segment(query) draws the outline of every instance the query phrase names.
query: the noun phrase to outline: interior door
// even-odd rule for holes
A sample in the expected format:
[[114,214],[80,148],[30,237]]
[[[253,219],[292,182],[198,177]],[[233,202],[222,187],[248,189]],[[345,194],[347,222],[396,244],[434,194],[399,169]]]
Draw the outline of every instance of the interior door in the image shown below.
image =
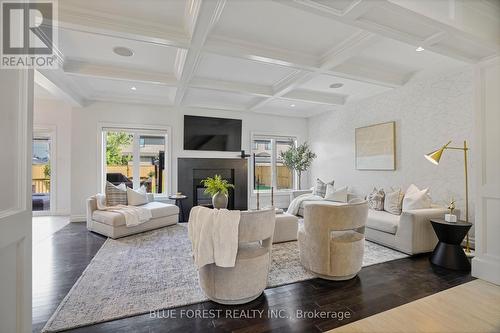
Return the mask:
[[24,70],[0,69],[0,143],[3,147],[0,151],[0,295],[0,332],[6,332],[10,333],[31,331],[31,220],[31,162],[33,91],[33,71]]

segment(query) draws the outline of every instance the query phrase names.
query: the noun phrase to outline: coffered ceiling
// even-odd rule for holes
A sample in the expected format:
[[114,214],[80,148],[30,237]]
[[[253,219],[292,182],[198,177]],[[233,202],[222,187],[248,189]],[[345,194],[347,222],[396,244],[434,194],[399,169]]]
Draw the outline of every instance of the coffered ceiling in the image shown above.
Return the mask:
[[[236,110],[296,117],[309,117],[402,86],[415,75],[456,68],[499,54],[500,39],[494,34],[487,39],[459,27],[425,15],[421,11],[401,5],[401,1],[370,0],[149,0],[65,0],[59,2],[59,49],[60,70],[41,70],[37,75],[37,83],[47,91],[54,92],[76,105],[82,106],[98,101],[137,103]],[[486,29],[499,24],[500,8],[494,1],[478,0],[477,14],[489,19]],[[115,47],[127,48],[133,55],[124,57],[114,52]],[[425,50],[417,53],[417,46],[422,46]],[[499,14],[496,21],[492,11]]]

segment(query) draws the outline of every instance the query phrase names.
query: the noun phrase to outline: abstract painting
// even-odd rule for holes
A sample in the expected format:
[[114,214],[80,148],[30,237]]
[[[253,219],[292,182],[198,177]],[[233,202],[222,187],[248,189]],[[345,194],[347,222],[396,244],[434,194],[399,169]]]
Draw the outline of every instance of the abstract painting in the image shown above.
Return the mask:
[[396,170],[395,155],[396,148],[395,143],[395,121],[372,125],[355,129],[356,170]]

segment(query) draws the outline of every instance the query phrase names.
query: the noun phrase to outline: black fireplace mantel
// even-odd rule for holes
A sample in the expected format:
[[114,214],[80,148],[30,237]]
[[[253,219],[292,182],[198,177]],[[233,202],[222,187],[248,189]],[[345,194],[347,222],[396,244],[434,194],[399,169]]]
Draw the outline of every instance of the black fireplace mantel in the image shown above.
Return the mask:
[[191,209],[196,203],[197,196],[196,189],[200,184],[201,179],[208,177],[212,177],[216,174],[220,174],[224,178],[232,181],[235,186],[234,190],[230,191],[229,208],[239,210],[246,210],[248,206],[247,199],[248,201],[248,164],[246,159],[205,158],[178,158],[178,191],[186,195],[189,198],[185,201],[184,210],[184,216],[189,217],[189,213]]

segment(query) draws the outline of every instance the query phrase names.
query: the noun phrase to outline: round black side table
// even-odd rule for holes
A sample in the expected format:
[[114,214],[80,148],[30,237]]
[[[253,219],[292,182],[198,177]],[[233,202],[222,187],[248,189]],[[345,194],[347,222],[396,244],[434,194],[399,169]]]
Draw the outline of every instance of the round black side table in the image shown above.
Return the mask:
[[188,222],[186,221],[185,220],[184,211],[182,201],[188,198],[184,195],[172,195],[168,197],[171,200],[175,200],[175,205],[178,206],[180,211],[179,216],[179,222]]
[[445,221],[444,219],[431,219],[432,226],[439,240],[430,258],[432,264],[454,270],[470,270],[471,266],[469,261],[462,248],[460,245],[472,225],[463,221],[459,221],[455,223]]

